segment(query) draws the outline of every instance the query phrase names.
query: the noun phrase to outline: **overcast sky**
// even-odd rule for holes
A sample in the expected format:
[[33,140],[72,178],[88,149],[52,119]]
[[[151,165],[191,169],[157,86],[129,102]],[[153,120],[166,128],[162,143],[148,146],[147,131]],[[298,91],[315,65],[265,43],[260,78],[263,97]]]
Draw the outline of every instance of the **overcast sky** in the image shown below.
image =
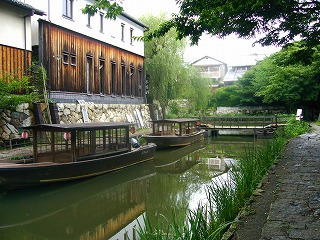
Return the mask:
[[[239,39],[234,35],[223,39],[218,39],[218,38],[204,35],[197,46],[187,47],[185,54],[185,60],[188,62],[192,62],[205,56],[209,56],[226,63],[229,65],[238,65],[236,64],[251,55],[257,56],[260,60],[264,56],[280,50],[279,48],[273,47],[263,47],[257,43],[253,48],[254,39],[249,40]],[[122,0],[125,12],[138,19],[140,16],[148,14],[158,15],[162,12],[166,13],[169,17],[174,12],[178,12],[178,8],[175,3],[175,0]]]

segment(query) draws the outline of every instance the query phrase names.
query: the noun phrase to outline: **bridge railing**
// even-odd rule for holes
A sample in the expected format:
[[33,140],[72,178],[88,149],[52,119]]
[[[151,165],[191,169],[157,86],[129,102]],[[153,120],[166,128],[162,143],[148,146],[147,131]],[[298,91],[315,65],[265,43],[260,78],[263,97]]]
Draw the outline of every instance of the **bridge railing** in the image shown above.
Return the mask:
[[277,127],[284,124],[285,124],[288,119],[288,116],[269,115],[271,116],[208,116],[200,117],[201,124],[208,124],[213,128],[221,128],[225,129],[230,128],[256,128]]

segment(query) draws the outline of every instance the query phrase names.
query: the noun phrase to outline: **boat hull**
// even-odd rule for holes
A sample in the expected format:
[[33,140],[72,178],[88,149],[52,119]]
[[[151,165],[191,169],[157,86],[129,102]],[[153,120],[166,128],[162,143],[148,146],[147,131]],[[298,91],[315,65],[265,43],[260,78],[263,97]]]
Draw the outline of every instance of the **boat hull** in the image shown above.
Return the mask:
[[154,143],[157,145],[157,149],[161,149],[168,148],[186,146],[196,142],[204,140],[204,131],[200,131],[191,134],[181,135],[183,136],[173,135],[165,135],[161,136],[145,135],[144,138],[146,139],[147,143]]
[[26,187],[73,180],[101,175],[113,171],[153,159],[154,153],[156,148],[156,144],[148,144],[137,149],[117,155],[88,160],[65,163],[55,163],[49,162],[21,164],[7,164],[9,163],[0,164],[0,184],[8,189]]

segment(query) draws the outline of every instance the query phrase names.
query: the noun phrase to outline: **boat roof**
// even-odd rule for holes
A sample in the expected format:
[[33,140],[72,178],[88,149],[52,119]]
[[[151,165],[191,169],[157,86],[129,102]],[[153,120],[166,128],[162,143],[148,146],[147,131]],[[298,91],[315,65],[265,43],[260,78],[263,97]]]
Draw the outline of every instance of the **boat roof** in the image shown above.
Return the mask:
[[199,119],[191,118],[177,118],[175,119],[169,119],[155,120],[151,122],[156,123],[179,123],[190,122],[194,122],[199,121]]
[[133,125],[132,123],[124,122],[92,122],[88,123],[76,123],[70,124],[72,123],[62,124],[43,124],[26,127],[26,129],[36,129],[48,131],[62,131],[83,130],[89,130],[108,129],[131,126]]

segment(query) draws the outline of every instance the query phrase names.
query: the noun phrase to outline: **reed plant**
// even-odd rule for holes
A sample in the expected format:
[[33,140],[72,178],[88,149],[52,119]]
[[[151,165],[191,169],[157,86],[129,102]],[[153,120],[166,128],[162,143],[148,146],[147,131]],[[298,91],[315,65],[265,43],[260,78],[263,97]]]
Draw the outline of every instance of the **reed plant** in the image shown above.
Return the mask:
[[219,240],[228,228],[235,220],[239,212],[245,205],[248,200],[269,169],[276,161],[286,143],[286,139],[278,137],[267,142],[265,146],[258,149],[254,149],[247,147],[243,156],[239,160],[237,165],[232,167],[229,171],[228,177],[215,179],[210,186],[208,186],[206,191],[208,202],[207,204],[199,204],[195,210],[187,210],[187,219],[182,221],[173,216],[174,221],[170,224],[166,224],[167,228],[163,229],[157,224],[153,225],[146,218],[144,230],[140,226],[139,235],[142,240],[152,239],[157,240],[177,240],[175,239],[192,240],[202,239],[211,240]]
[[267,141],[265,145],[259,148],[253,148],[245,147],[244,153],[241,157],[236,165],[231,167],[227,179],[223,178],[213,180],[211,185],[207,187],[207,195],[208,203],[203,205],[199,204],[196,210],[187,210],[187,219],[180,222],[175,217],[172,224],[168,224],[167,229],[163,230],[160,226],[152,225],[148,220],[145,229],[140,228],[139,234],[141,239],[170,240],[176,239],[191,240],[205,239],[208,240],[219,240],[228,228],[235,220],[240,210],[244,207],[263,178],[278,159],[288,139],[292,137],[292,132],[297,132],[302,133],[308,130],[305,124],[301,124],[293,123],[296,128],[304,128],[302,129],[296,129],[290,125],[286,131],[290,134],[276,134],[276,137]]

